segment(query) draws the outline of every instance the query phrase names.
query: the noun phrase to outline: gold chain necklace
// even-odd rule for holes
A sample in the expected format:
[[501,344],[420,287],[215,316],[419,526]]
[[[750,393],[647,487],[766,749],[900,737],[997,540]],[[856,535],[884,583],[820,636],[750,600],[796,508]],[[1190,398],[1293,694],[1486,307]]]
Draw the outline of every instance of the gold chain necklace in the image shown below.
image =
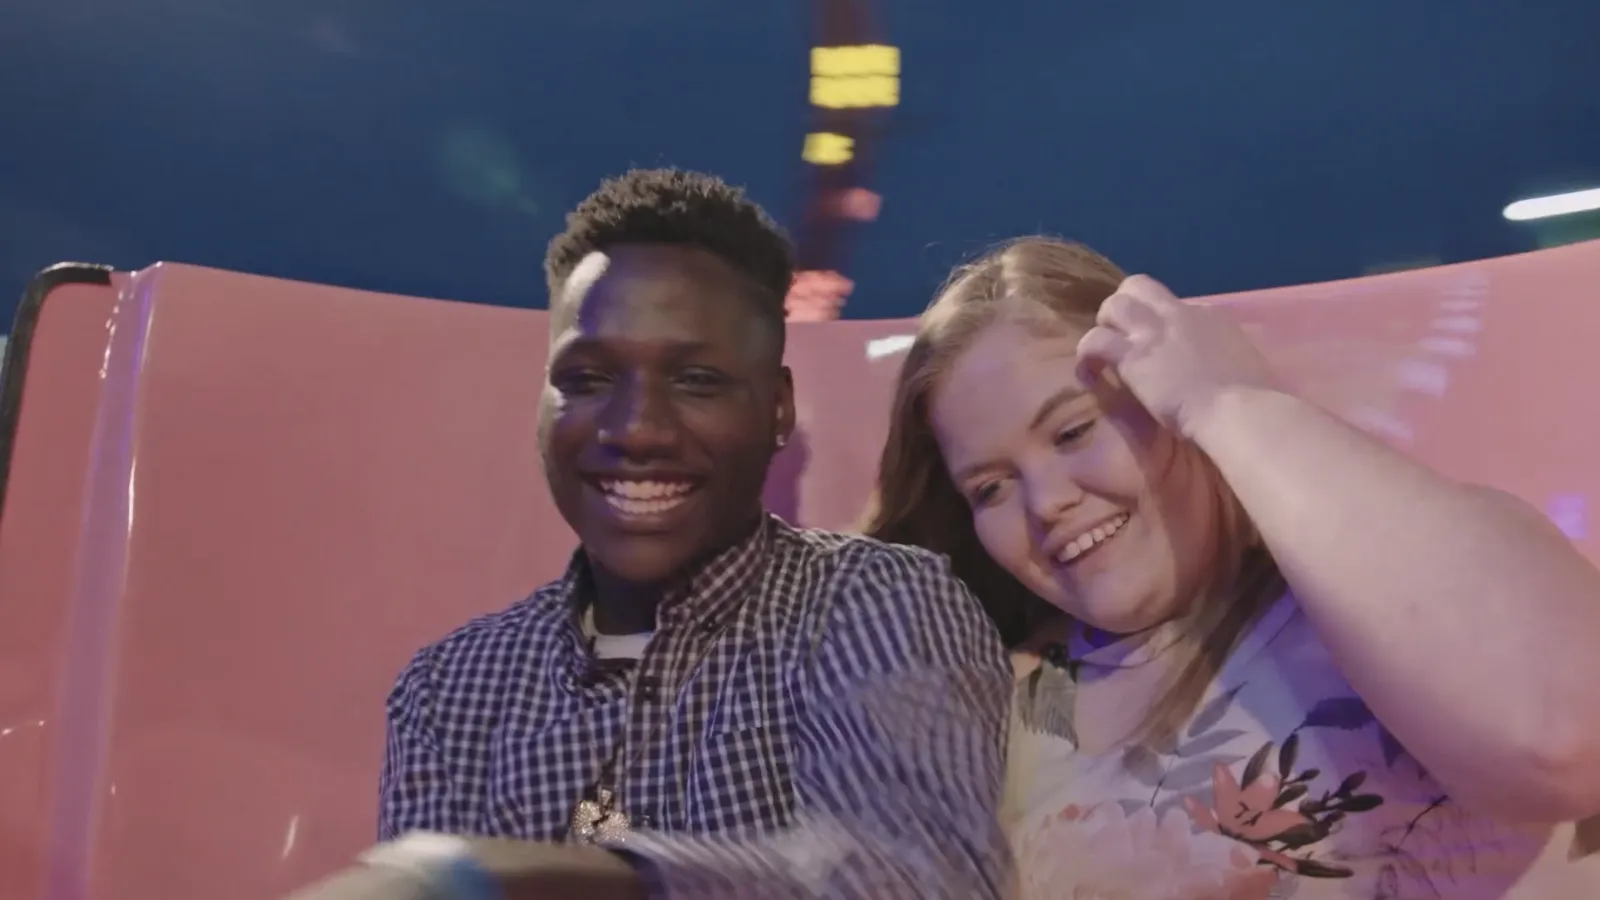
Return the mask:
[[[569,818],[568,842],[583,844],[616,843],[624,841],[632,829],[631,818],[620,807],[616,786],[618,778],[639,761],[645,751],[671,721],[673,713],[681,703],[683,694],[732,623],[732,615],[708,639],[686,674],[672,692],[673,699],[664,716],[653,725],[642,742],[629,753],[625,753],[629,728],[625,721],[622,737],[596,781],[587,789],[574,806]],[[628,710],[630,720],[638,678],[637,671],[628,693]],[[626,765],[618,768],[626,756]]]

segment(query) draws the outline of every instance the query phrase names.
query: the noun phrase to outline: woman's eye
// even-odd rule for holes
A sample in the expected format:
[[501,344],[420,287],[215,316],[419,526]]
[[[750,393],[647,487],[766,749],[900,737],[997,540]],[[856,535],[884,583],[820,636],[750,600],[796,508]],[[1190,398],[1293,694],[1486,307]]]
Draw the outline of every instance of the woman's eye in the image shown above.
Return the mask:
[[970,490],[968,494],[969,502],[973,507],[981,507],[993,502],[998,496],[1001,483],[992,481],[981,484]]
[[1054,444],[1059,447],[1074,444],[1086,436],[1095,424],[1094,419],[1082,424],[1065,429],[1057,433]]

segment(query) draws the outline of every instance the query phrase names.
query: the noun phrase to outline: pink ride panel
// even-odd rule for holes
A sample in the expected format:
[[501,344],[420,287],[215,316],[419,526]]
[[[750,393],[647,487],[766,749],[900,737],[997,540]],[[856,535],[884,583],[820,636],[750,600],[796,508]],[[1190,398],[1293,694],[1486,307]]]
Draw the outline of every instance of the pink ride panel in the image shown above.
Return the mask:
[[[548,501],[538,464],[535,417],[546,350],[544,313],[396,297],[164,264],[128,276],[82,275],[49,289],[12,340],[1,409],[10,462],[0,520],[0,900],[161,900],[187,896],[268,900],[339,865],[372,838],[386,690],[410,652],[473,616],[505,606],[560,570],[573,540]],[[1597,559],[1600,543],[1587,531],[1587,505],[1600,491],[1600,428],[1584,378],[1600,380],[1599,243],[1453,267],[1217,298],[1244,321],[1285,372],[1321,403],[1452,475],[1508,488],[1540,506]],[[870,490],[894,375],[913,329],[909,321],[796,324],[790,337],[802,430],[777,463],[767,494],[772,508],[806,525],[847,527]]]

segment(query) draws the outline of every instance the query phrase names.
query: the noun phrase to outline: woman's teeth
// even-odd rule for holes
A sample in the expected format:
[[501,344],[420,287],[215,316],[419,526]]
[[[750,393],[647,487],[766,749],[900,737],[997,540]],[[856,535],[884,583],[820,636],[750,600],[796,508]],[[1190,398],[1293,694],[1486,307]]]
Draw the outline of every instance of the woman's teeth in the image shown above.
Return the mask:
[[603,480],[599,484],[607,502],[612,508],[625,515],[634,516],[655,515],[669,511],[685,502],[694,485],[686,482],[643,481],[632,480]]
[[1107,523],[1096,527],[1078,537],[1064,548],[1057,556],[1057,561],[1063,564],[1070,563],[1120,531],[1129,522],[1129,514],[1123,513]]

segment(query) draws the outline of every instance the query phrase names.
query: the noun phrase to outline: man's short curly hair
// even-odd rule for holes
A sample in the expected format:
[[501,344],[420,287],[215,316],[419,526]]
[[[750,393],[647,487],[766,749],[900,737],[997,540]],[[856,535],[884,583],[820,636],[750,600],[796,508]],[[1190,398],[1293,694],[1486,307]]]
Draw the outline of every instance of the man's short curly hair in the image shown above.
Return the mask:
[[589,254],[617,244],[673,244],[693,246],[712,253],[763,289],[762,311],[776,321],[780,337],[783,333],[784,301],[793,277],[795,264],[792,243],[779,225],[741,190],[710,174],[671,169],[636,169],[606,180],[567,216],[565,230],[549,242],[544,267],[552,298],[556,297],[576,266]]

